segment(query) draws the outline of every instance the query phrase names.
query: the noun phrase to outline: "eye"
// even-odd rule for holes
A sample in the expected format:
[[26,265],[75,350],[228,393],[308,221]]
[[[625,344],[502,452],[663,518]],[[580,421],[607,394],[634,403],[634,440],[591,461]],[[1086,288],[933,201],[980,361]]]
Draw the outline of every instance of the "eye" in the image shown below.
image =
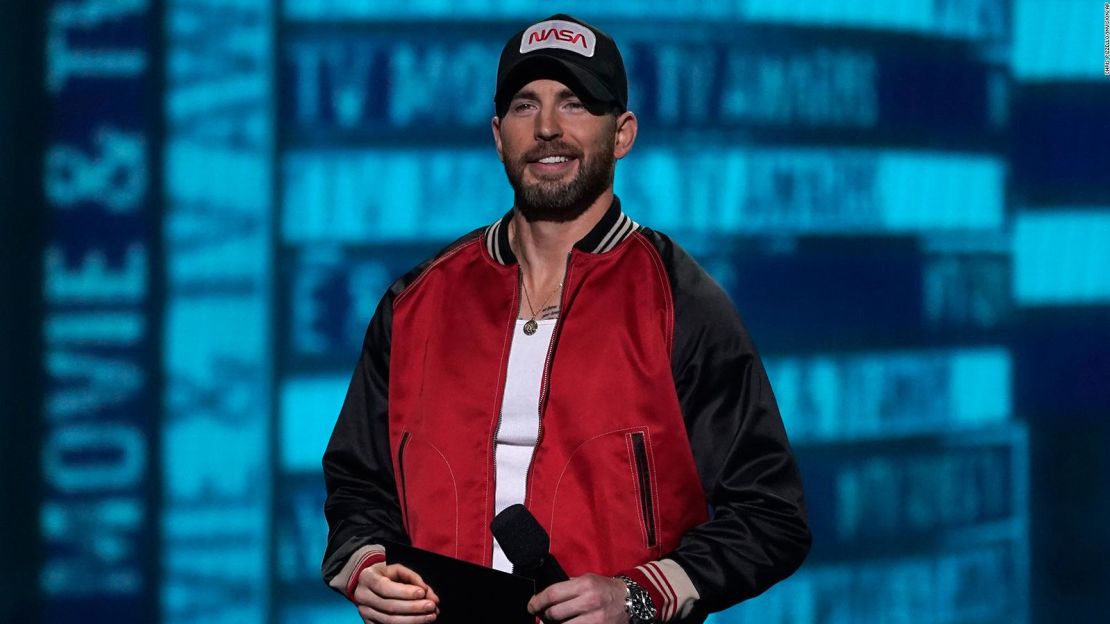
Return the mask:
[[535,107],[533,103],[526,101],[517,101],[511,105],[511,110],[518,113],[523,112],[529,109]]
[[581,110],[585,108],[583,103],[580,100],[574,99],[570,100],[567,100],[565,104],[566,107],[572,110]]

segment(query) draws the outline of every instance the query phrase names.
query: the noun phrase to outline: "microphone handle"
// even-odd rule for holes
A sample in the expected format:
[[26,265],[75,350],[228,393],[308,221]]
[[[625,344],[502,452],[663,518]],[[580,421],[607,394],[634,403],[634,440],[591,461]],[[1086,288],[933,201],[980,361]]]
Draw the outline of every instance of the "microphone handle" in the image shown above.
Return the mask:
[[540,565],[534,568],[519,573],[525,576],[529,576],[534,579],[537,593],[556,583],[569,580],[568,576],[557,561],[554,556],[549,553]]

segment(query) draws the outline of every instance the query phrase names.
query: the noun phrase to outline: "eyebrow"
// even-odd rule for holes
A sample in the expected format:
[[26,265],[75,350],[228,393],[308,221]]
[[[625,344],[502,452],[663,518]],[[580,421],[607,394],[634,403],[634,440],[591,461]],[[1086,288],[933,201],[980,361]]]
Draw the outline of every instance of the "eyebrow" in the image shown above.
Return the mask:
[[[539,96],[533,89],[522,89],[513,96],[512,100],[524,99],[539,100]],[[578,97],[570,88],[565,87],[558,92],[557,96],[559,100],[564,100]]]

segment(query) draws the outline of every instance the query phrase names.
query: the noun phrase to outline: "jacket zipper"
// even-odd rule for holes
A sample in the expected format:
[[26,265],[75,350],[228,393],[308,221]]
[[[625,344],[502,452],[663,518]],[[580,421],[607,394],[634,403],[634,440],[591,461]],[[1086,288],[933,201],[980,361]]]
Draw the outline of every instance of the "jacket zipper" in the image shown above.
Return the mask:
[[653,511],[654,507],[648,465],[644,432],[635,432],[631,435],[636,467],[636,471],[639,485],[640,501],[644,519],[648,546],[653,548],[656,544],[656,531]]
[[[490,471],[493,476],[491,486],[495,495],[490,497],[493,502],[491,511],[496,510],[496,487],[497,483],[496,466],[496,439],[502,424],[503,416],[502,406],[503,402],[504,389],[503,387],[501,401],[498,405],[497,421],[491,435],[490,444]],[[511,323],[511,331],[516,332],[515,326],[519,313],[520,298],[523,279],[522,269],[518,266],[518,283],[513,300],[513,311]],[[504,367],[501,372],[503,378],[507,381],[508,354],[504,354]],[[492,540],[488,551],[489,557],[488,564],[492,565],[494,545]]]
[[546,405],[553,352],[559,337],[559,332],[566,309],[566,295],[569,290],[569,277],[572,252],[567,254],[563,283],[563,291],[560,295],[560,307],[547,352],[542,376],[538,406],[538,427],[536,444],[526,472],[525,489],[525,505],[527,506],[531,483],[534,463],[535,450],[543,440],[543,416]]
[[[407,431],[403,433],[399,446],[397,460],[398,468],[401,485],[402,507],[404,512],[404,518],[408,524],[407,491],[405,481],[404,458],[404,453],[410,438],[411,433]],[[409,532],[407,525],[406,532]]]

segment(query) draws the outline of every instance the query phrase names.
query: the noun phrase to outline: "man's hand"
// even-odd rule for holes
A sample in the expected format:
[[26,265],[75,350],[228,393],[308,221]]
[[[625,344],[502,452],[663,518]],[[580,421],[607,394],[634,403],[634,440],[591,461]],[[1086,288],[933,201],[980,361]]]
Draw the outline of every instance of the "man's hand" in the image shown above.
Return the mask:
[[362,570],[353,597],[362,618],[368,624],[420,624],[435,620],[438,609],[439,598],[417,573],[400,564],[388,565],[383,561]]
[[532,597],[528,605],[529,612],[540,617],[547,622],[563,622],[577,624],[627,624],[626,600],[627,590],[625,584],[619,579],[591,574],[587,574],[554,584]]

